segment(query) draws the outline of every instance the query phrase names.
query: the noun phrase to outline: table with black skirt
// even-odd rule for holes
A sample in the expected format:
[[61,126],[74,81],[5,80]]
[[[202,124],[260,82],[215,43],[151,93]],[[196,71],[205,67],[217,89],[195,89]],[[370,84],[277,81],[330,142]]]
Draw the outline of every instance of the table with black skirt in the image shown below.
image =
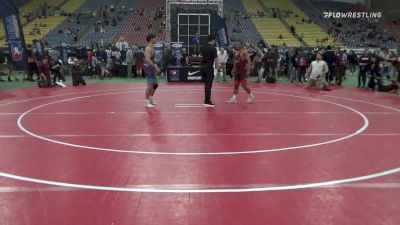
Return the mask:
[[204,78],[202,73],[201,70],[202,67],[199,65],[194,65],[192,66],[168,66],[167,69],[167,81],[170,82],[204,82]]

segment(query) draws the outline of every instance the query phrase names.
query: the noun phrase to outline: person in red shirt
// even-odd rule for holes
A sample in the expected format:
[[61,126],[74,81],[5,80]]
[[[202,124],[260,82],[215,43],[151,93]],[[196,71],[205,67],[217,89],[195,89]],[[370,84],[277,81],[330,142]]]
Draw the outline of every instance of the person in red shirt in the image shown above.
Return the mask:
[[51,76],[51,67],[50,65],[47,57],[45,57],[44,59],[43,57],[42,63],[40,66],[40,76],[41,80],[39,82],[39,87],[46,88],[52,87]]
[[370,53],[368,49],[367,48],[364,52],[363,56],[360,59],[358,63],[359,67],[360,67],[359,71],[358,80],[358,88],[365,88],[366,84],[366,75],[369,70],[370,70],[372,62],[371,59]]
[[93,78],[94,73],[94,69],[96,69],[92,67],[93,63],[94,53],[92,50],[88,50],[87,53],[87,59],[86,64],[87,62],[87,67],[88,71],[92,77]]
[[335,72],[336,81],[338,85],[342,85],[341,84],[345,75],[347,62],[347,56],[343,50],[344,49],[340,49],[338,54],[336,55]]
[[30,81],[34,81],[33,76],[36,72],[37,78],[38,81],[40,79],[37,65],[38,65],[35,59],[34,50],[32,46],[30,46],[32,45],[28,46],[28,52],[27,50],[28,58],[28,76],[27,80]]
[[306,82],[305,79],[305,75],[307,70],[308,64],[308,60],[303,50],[300,50],[298,55],[297,58],[298,56],[299,68],[299,75],[298,73],[299,78],[299,82]]

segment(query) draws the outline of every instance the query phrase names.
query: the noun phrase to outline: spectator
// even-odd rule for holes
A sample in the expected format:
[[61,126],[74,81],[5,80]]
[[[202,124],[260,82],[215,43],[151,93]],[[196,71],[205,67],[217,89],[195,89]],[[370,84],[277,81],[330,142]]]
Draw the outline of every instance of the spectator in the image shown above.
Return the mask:
[[335,73],[334,75],[334,73],[336,58],[336,56],[333,50],[332,51],[332,47],[328,45],[326,50],[324,54],[323,55],[323,60],[327,63],[329,70],[329,72],[327,80],[329,83],[329,84],[333,81]]
[[144,68],[144,53],[143,49],[139,49],[139,48],[133,53],[135,53],[136,63],[136,73],[138,77],[142,77],[144,78],[143,70]]
[[120,50],[123,51],[127,49],[128,47],[128,43],[126,42],[124,37],[122,36],[121,36],[115,46]]
[[256,82],[257,83],[261,83],[262,79],[263,79],[263,75],[262,66],[264,59],[265,56],[262,50],[257,46],[255,46],[255,55],[253,59],[254,69],[253,74],[255,74],[258,78]]
[[133,53],[133,49],[132,48],[128,48],[126,55],[127,71],[127,78],[133,78],[132,73],[133,65],[135,62],[135,58]]
[[270,77],[275,77],[273,76],[277,75],[278,61],[279,56],[276,48],[271,48],[267,55],[266,55],[265,59],[266,63],[265,62],[265,67],[268,73],[267,78]]
[[307,81],[307,88],[312,88],[321,89],[321,85],[323,89],[323,90],[330,91],[328,87],[328,83],[325,79],[326,75],[329,71],[328,67],[326,62],[322,60],[322,53],[317,53],[316,58],[316,60],[312,62],[306,73]]
[[93,77],[94,72],[95,68],[94,66],[93,68],[93,62],[95,57],[94,56],[94,52],[92,50],[88,50],[87,53],[86,63],[88,72]]
[[371,57],[369,51],[370,50],[365,50],[363,55],[360,59],[358,64],[360,68],[359,70],[358,81],[358,88],[365,88],[366,82],[366,76],[368,71],[370,70],[372,61],[371,62]]
[[66,86],[62,83],[66,81],[63,75],[62,74],[62,64],[61,60],[57,61],[50,59],[51,72],[53,75],[53,85],[57,85],[56,84],[62,87],[64,87]]
[[[4,69],[6,62],[6,58],[4,53],[2,53],[4,52],[0,50],[0,71],[1,73]],[[0,76],[0,82],[4,82],[4,81]]]
[[56,62],[59,61],[60,57],[60,52],[55,49],[49,49],[48,51],[49,57],[50,55],[51,60],[56,61]]
[[290,32],[293,34],[295,34],[295,28],[292,24],[290,27]]
[[81,84],[82,85],[86,85],[86,83],[82,76],[82,68],[81,68],[79,60],[76,58],[73,59],[73,64],[71,68],[72,77],[73,85],[73,86],[77,86]]
[[305,76],[309,62],[308,63],[308,59],[305,54],[303,50],[300,50],[298,55],[298,59],[299,71],[298,80],[300,83],[305,82],[306,82],[306,80]]
[[394,67],[396,71],[396,77],[395,81],[396,79],[397,90],[397,94],[400,95],[400,56],[398,56],[396,60],[393,63]]
[[345,75],[347,62],[347,57],[342,48],[336,56],[336,60],[335,65],[336,65],[335,72],[336,81],[338,85],[341,85],[343,79]]
[[197,34],[193,37],[192,42],[192,43],[194,47],[194,55],[198,55],[199,57],[200,53],[200,40],[199,33],[195,33]]
[[52,87],[51,76],[51,68],[49,64],[48,58],[46,57],[44,57],[40,66],[40,75],[41,79],[38,84],[39,87],[42,88],[47,88]]
[[110,80],[112,76],[112,74],[114,71],[114,62],[112,58],[110,57],[109,56],[106,60],[105,69],[104,68],[104,73],[101,77],[101,79],[104,79],[104,77],[108,77]]
[[290,73],[290,83],[294,82],[297,76],[298,81],[301,82],[301,77],[299,75],[299,65],[298,56],[298,52],[296,49],[295,51],[290,60],[291,60],[292,67],[292,71]]
[[356,67],[358,59],[353,49],[352,51],[351,49],[350,53],[347,58],[349,69],[351,73],[351,75],[355,75],[354,74]]
[[228,55],[224,47],[221,47],[219,52],[218,54],[218,58],[219,68],[217,75],[217,82],[219,83],[222,75],[222,77],[224,82],[226,81],[226,64],[228,59]]
[[379,55],[379,51],[375,51],[372,57],[371,56],[372,61],[371,64],[369,80],[367,85],[369,89],[373,91],[376,90],[381,90],[383,78],[380,72],[381,57]]
[[75,32],[73,32],[72,37],[73,35],[74,43],[76,43],[78,42],[78,34]]

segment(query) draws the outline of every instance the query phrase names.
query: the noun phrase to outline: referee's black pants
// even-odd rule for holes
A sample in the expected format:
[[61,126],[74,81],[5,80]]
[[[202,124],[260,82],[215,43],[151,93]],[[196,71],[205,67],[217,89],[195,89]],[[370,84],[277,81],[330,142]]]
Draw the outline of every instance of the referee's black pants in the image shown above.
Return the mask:
[[214,76],[214,69],[211,65],[211,67],[207,66],[208,67],[203,68],[203,73],[205,84],[205,98],[204,103],[206,104],[211,102],[211,92]]

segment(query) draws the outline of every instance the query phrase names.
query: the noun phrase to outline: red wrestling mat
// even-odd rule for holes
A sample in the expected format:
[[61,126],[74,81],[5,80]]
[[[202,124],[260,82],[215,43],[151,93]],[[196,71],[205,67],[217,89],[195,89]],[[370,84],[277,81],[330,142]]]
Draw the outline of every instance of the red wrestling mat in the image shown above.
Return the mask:
[[64,225],[79,224],[110,224],[238,225],[270,224],[289,225],[356,224],[400,224],[400,167],[400,154],[398,142],[400,135],[400,98],[356,89],[337,88],[331,92],[308,91],[299,85],[251,85],[257,101],[253,104],[246,104],[246,95],[242,89],[239,94],[239,103],[235,105],[225,103],[231,96],[232,86],[226,84],[214,85],[213,98],[216,108],[206,108],[201,105],[203,98],[203,86],[195,84],[162,84],[156,94],[157,109],[144,109],[144,85],[120,84],[97,84],[84,87],[57,89],[42,89],[30,88],[0,93],[0,200],[2,208],[0,212],[0,224]]

